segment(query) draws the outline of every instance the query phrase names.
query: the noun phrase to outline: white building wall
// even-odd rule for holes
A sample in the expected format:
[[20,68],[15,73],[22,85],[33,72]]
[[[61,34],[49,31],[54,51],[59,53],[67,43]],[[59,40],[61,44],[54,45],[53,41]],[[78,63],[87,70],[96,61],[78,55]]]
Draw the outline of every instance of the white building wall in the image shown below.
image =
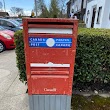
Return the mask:
[[72,14],[72,10],[74,10],[74,3],[71,3],[70,8],[70,12],[71,18],[74,14],[73,12]]
[[[93,7],[96,6],[97,6],[97,0],[94,0],[92,1],[88,3],[87,2],[86,15],[85,20],[86,26],[87,28],[91,28],[92,17],[93,11]],[[89,11],[89,14],[87,16],[87,12]],[[87,21],[88,18],[88,23]]]
[[104,15],[103,13],[102,23],[101,27],[104,28],[109,28],[110,30],[110,0],[106,0],[105,4]]
[[[75,15],[73,14],[81,10],[81,6],[82,0],[77,0],[73,3],[71,3],[70,10],[70,14],[73,15]],[[72,13],[72,9],[74,9],[74,13]]]
[[[97,4],[96,15],[94,24],[94,28],[103,28],[102,24],[103,22],[104,13],[105,9],[105,1],[107,0],[97,0]],[[100,18],[100,23],[98,25],[97,20],[99,8],[100,7],[102,6],[102,10]]]
[[[93,9],[96,5],[96,12],[94,24],[94,28],[110,28],[110,0],[93,0],[87,4],[86,13],[85,21],[86,25],[87,28],[91,28],[92,19],[93,13]],[[98,15],[99,7],[103,7],[102,8],[100,19],[100,23],[97,23],[97,19]],[[88,10],[89,10],[89,14],[87,15]],[[88,23],[87,21],[88,18]]]
[[82,10],[81,9],[82,0],[76,0],[74,4],[75,12]]
[[84,0],[83,7],[84,8],[86,8],[87,2],[87,0]]

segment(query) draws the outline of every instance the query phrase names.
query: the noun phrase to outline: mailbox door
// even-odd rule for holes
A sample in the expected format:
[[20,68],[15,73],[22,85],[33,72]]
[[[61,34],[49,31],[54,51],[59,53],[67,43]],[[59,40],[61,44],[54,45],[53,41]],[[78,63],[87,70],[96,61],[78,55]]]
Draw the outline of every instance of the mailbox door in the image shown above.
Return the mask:
[[68,85],[69,77],[67,76],[61,76],[55,75],[57,76],[49,75],[51,76],[43,75],[35,75],[37,76],[32,76],[32,94],[59,94],[59,95],[63,93],[64,94],[68,93]]

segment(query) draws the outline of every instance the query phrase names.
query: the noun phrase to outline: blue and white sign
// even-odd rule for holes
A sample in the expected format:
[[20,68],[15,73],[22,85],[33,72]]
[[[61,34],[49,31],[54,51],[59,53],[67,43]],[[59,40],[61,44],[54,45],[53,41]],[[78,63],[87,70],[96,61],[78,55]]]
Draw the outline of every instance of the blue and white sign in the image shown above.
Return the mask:
[[29,46],[32,47],[43,47],[56,48],[70,48],[72,45],[72,38],[47,38],[33,37],[29,37]]

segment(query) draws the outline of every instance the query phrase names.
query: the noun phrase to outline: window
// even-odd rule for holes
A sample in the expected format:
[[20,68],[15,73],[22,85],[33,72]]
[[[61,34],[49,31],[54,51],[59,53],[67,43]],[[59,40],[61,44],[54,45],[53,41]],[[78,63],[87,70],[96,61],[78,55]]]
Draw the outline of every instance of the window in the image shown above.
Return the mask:
[[90,14],[89,9],[87,12],[87,16]]
[[102,11],[102,7],[99,7],[97,19],[97,22],[99,25],[101,16]]
[[71,0],[71,3],[74,3],[74,0]]
[[6,26],[9,27],[15,27],[11,22],[7,21],[6,22]]
[[1,24],[1,19],[0,21],[0,26]]
[[6,21],[2,20],[0,21],[0,25],[5,26],[6,26]]
[[5,30],[1,25],[0,27],[0,31],[3,30]]
[[88,18],[86,18],[86,25],[88,22]]
[[74,9],[73,10],[72,8],[71,13],[74,13]]

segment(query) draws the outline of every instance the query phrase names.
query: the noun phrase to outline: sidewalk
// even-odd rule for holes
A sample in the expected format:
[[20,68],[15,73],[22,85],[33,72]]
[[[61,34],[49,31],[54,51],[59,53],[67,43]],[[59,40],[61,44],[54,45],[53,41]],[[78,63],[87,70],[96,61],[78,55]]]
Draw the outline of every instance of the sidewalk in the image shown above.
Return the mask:
[[26,89],[27,89],[25,85],[21,82],[19,81],[18,70],[16,66],[16,59],[15,50],[11,50],[7,51],[0,53],[0,110],[28,110],[28,95],[26,93]]

